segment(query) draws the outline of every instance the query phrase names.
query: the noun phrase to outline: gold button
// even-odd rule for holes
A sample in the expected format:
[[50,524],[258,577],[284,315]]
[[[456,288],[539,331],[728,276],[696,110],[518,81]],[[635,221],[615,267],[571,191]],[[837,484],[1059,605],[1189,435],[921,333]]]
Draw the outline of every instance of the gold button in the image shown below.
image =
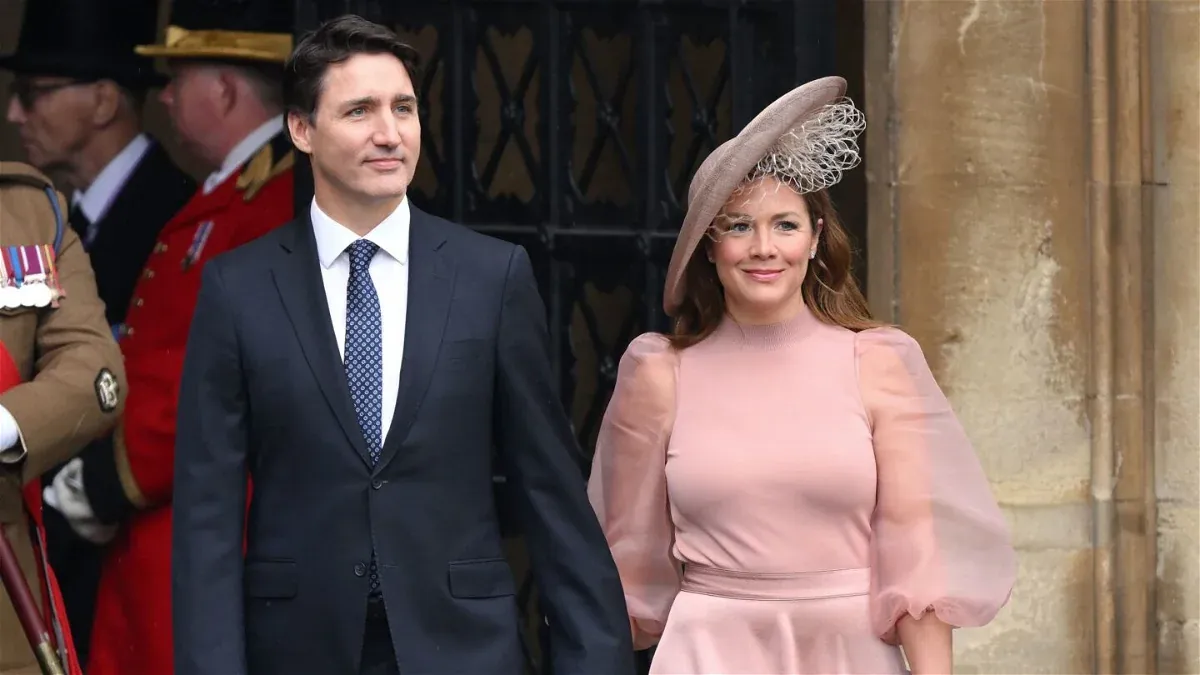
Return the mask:
[[155,275],[154,271],[151,269],[146,269],[144,273],[145,278],[149,279],[154,277]]
[[143,306],[144,302],[144,300],[140,298],[136,298],[134,302],[135,306],[139,307]]
[[168,249],[167,245],[164,243],[160,243],[157,245],[157,249],[159,253],[163,253],[167,251]]

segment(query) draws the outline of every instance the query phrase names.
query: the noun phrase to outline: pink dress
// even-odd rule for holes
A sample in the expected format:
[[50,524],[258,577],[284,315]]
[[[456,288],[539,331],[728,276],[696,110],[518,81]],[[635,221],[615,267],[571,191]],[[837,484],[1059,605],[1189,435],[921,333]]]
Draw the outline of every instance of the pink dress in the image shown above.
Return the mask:
[[588,490],[619,569],[637,649],[658,645],[650,673],[702,674],[831,673],[906,673],[896,639],[896,623],[906,612],[920,618],[928,610],[955,627],[982,626],[1006,603],[1015,579],[1016,561],[1005,522],[969,442],[934,379],[916,341],[894,328],[855,332],[823,324],[807,311],[785,325],[741,326],[728,318],[712,336],[695,346],[676,353],[661,335],[643,334],[631,344],[621,361],[617,386],[602,424]]

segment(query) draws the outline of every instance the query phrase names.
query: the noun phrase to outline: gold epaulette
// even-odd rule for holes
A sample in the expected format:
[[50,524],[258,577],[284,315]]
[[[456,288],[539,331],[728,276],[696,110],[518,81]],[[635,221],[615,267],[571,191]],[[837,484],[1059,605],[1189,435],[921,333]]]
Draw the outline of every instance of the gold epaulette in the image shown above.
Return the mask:
[[271,145],[267,144],[261,148],[247,164],[239,176],[236,186],[243,194],[243,202],[250,202],[264,186],[277,176],[292,168],[294,164],[294,150],[289,150],[278,162],[274,162],[274,155]]

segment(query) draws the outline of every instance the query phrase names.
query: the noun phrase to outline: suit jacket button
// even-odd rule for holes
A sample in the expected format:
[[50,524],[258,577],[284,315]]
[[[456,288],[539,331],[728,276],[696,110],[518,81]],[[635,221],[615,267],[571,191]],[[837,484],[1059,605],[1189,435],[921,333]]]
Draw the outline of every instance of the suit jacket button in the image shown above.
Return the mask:
[[366,572],[366,565],[360,562],[356,564],[354,568],[354,572],[357,577],[361,577],[365,576]]
[[378,490],[383,486],[383,481],[378,479],[374,479],[371,484],[372,489]]

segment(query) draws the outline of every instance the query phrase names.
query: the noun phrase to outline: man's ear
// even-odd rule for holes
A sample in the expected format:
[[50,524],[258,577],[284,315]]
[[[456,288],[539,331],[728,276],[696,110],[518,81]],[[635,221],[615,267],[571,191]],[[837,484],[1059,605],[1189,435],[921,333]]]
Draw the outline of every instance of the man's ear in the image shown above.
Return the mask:
[[296,148],[306,154],[311,154],[311,144],[309,138],[309,134],[312,128],[312,122],[308,115],[304,115],[293,111],[288,111],[286,119],[291,139]]
[[95,126],[101,128],[108,126],[117,115],[122,103],[122,93],[118,85],[109,80],[101,80],[94,84],[95,107],[93,108],[92,121]]

